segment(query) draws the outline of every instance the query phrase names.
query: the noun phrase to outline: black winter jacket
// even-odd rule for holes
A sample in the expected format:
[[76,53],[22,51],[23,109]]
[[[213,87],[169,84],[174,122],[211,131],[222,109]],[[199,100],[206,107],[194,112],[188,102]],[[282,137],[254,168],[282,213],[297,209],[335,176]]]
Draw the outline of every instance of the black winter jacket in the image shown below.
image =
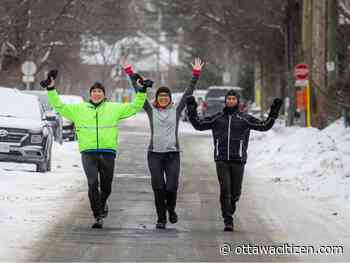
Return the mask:
[[250,130],[265,131],[269,130],[273,126],[275,119],[269,116],[266,120],[262,121],[248,114],[240,112],[238,109],[233,112],[223,111],[208,117],[200,119],[197,114],[197,111],[189,110],[189,119],[194,128],[198,130],[212,130],[215,148],[214,153],[214,157],[215,161],[229,161],[242,163],[246,163],[247,159],[247,152],[250,134]]

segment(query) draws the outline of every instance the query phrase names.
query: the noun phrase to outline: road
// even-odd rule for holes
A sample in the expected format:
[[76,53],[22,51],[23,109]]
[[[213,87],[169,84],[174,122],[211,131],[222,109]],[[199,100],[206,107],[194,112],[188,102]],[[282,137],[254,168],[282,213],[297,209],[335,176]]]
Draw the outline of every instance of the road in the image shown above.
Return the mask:
[[[293,194],[293,189],[270,182],[256,175],[257,171],[246,170],[242,196],[235,219],[235,233],[223,232],[223,224],[219,208],[219,190],[210,146],[211,136],[187,133],[181,135],[182,154],[181,159],[182,164],[177,207],[179,222],[173,225],[169,224],[167,230],[158,230],[154,228],[156,220],[153,197],[146,159],[146,150],[149,138],[148,123],[130,120],[121,125],[120,150],[113,185],[113,190],[109,203],[110,211],[103,230],[94,230],[90,228],[92,221],[88,202],[86,185],[81,186],[75,193],[66,198],[67,208],[62,211],[62,220],[48,230],[44,237],[33,245],[30,261],[216,261],[332,261],[346,260],[346,246],[344,255],[325,256],[303,255],[276,255],[236,254],[242,245],[266,245],[277,246],[286,243],[298,245],[332,245],[349,243],[349,232],[345,226],[335,221],[331,223],[332,217],[324,216],[318,204],[306,205],[303,199]],[[226,255],[219,248],[228,243],[230,252]],[[335,233],[345,233],[340,239]]]

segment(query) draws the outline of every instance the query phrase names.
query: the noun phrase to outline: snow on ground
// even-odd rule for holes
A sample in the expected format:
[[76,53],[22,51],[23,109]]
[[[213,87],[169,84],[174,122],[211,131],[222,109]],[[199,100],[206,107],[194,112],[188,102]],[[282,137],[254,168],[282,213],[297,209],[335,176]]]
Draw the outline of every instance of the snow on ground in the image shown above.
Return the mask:
[[58,222],[65,201],[64,196],[68,193],[72,193],[79,186],[85,182],[85,177],[82,172],[81,163],[77,143],[66,142],[62,145],[54,144],[53,153],[53,171],[46,173],[39,173],[35,172],[35,165],[27,164],[5,163],[0,163],[0,222],[3,227],[0,230],[0,260],[21,260],[26,258],[26,253],[30,253],[32,242],[39,239],[46,229]]
[[349,190],[350,176],[350,129],[344,128],[343,123],[339,120],[322,131],[314,128],[288,127],[284,127],[280,124],[276,126],[268,132],[258,132],[252,131],[250,144],[248,154],[248,168],[254,176],[259,176],[267,178],[276,183],[288,184],[295,187],[308,196],[323,202],[328,202],[333,205],[344,211],[349,202],[350,188]]

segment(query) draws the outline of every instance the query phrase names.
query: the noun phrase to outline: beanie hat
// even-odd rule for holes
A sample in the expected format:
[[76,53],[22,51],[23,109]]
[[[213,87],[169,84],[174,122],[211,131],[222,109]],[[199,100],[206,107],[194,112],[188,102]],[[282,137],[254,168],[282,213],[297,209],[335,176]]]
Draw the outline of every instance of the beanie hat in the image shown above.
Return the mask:
[[90,95],[93,89],[101,89],[105,95],[105,87],[99,82],[95,82],[91,87],[89,91]]
[[156,92],[155,97],[157,100],[157,96],[158,97],[160,93],[167,93],[169,96],[171,100],[171,92],[169,88],[164,86],[161,87],[160,86]]
[[226,103],[227,97],[230,96],[235,96],[237,99],[237,105],[239,104],[240,96],[238,92],[237,94],[237,92],[233,90],[229,90],[225,96],[225,105]]

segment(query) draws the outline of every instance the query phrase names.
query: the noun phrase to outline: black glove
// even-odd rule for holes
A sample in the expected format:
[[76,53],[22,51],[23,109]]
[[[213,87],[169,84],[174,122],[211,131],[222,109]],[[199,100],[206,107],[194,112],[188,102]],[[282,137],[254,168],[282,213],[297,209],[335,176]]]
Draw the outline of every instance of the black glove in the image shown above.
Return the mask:
[[278,117],[279,113],[280,110],[283,103],[282,99],[278,98],[275,98],[270,108],[270,111],[269,116],[275,119]]
[[152,80],[146,79],[147,80],[142,80],[142,87],[138,88],[138,92],[145,93],[147,90],[147,88],[152,88],[154,82]]
[[130,77],[133,81],[137,83],[137,82],[141,85],[143,85],[143,77],[137,73],[132,73],[134,74],[130,75]]
[[154,83],[152,80],[146,79],[147,80],[143,80],[143,87],[148,88],[152,88],[152,87]]
[[141,87],[137,87],[137,92],[141,92],[145,93],[147,89],[148,88],[152,88],[152,87],[154,83],[152,80],[148,79],[142,79],[144,78],[140,75],[136,73],[135,73],[131,75],[131,79],[137,84],[141,85]]
[[49,88],[48,86],[50,85],[51,81],[51,79],[55,80],[57,76],[58,72],[57,70],[51,70],[48,74],[47,79],[40,82],[41,87],[48,89],[53,89],[53,87]]
[[195,96],[189,96],[186,98],[186,102],[187,108],[189,112],[194,111],[198,110],[197,109],[197,105],[198,106],[196,101],[194,97]]

